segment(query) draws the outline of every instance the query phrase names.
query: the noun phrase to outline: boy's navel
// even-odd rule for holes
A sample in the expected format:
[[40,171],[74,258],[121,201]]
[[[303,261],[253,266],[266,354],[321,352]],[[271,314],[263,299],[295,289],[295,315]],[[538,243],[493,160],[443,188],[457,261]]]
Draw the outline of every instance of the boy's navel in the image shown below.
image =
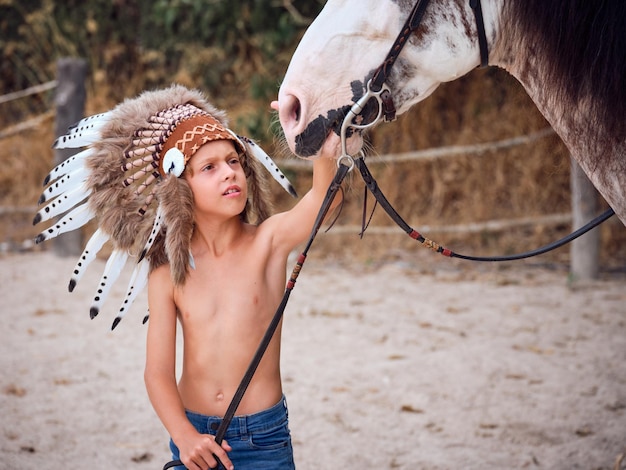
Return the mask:
[[224,400],[224,394],[222,392],[218,392],[216,396],[216,401],[218,401],[219,402]]

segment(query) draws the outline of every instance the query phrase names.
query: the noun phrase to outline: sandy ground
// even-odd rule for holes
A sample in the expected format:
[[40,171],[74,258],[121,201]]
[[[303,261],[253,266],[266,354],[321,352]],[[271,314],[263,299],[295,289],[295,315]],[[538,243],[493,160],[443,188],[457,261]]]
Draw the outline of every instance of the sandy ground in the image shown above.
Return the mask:
[[[283,373],[298,469],[361,468],[416,469],[605,469],[626,468],[619,460],[626,447],[626,280],[621,276],[569,289],[565,272],[531,267],[460,267],[430,254],[411,263],[397,261],[375,266],[307,261],[287,308],[283,339]],[[169,458],[166,433],[150,407],[143,384],[145,294],[141,297],[114,333],[108,330],[126,285],[118,282],[101,316],[90,322],[87,310],[104,263],[98,261],[72,295],[65,289],[75,260],[40,252],[0,256],[0,286],[3,339],[0,343],[0,469],[160,469]]]

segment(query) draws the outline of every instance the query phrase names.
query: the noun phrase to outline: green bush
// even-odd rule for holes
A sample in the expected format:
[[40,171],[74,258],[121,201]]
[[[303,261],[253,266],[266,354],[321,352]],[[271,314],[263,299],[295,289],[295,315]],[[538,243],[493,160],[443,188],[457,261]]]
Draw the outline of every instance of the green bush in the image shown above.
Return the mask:
[[[91,95],[97,95],[99,101],[115,103],[144,89],[165,86],[175,81],[201,88],[211,95],[218,106],[230,108],[245,103],[262,101],[266,112],[266,102],[275,95],[292,53],[305,28],[321,9],[324,0],[158,0],[154,1],[120,0],[112,1],[98,0],[86,2],[75,0],[2,0],[0,6],[0,95],[55,79],[55,60],[67,56],[78,56],[87,59],[90,69]],[[249,124],[250,129],[259,128],[259,115],[251,117]]]

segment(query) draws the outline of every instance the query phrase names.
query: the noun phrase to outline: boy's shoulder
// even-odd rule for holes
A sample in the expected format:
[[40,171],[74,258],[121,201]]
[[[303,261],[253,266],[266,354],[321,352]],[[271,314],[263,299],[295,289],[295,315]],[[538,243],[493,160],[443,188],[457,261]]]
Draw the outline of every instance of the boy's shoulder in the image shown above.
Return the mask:
[[170,285],[172,282],[171,277],[171,273],[170,264],[166,262],[159,265],[151,269],[149,273],[148,278],[151,284],[157,283],[165,287],[169,281]]

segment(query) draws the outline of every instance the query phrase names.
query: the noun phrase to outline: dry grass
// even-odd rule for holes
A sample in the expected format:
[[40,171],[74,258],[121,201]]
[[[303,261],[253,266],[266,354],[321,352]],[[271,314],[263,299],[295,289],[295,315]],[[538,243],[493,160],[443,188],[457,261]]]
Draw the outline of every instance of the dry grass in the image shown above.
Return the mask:
[[[565,213],[570,210],[569,159],[567,150],[555,134],[530,144],[483,154],[444,158],[430,161],[389,163],[381,155],[442,146],[483,143],[531,133],[549,127],[518,83],[503,71],[478,70],[459,80],[444,85],[431,97],[393,123],[380,126],[369,137],[376,154],[369,157],[370,167],[383,190],[406,220],[416,227],[450,225],[499,219],[512,219],[545,214]],[[53,165],[53,121],[34,131],[25,132],[2,141],[0,160],[0,207],[26,207],[35,205],[41,191],[41,181]],[[456,250],[487,254],[516,252],[536,247],[564,235],[570,228],[566,226],[533,226],[521,229],[484,233],[478,235],[429,233],[430,237]],[[399,230],[397,235],[368,235],[360,242],[356,234],[328,236],[316,243],[318,251],[334,256],[354,256],[373,260],[395,256],[400,251],[423,250]],[[626,231],[620,222],[612,219],[602,230],[602,266],[623,268],[626,264]],[[32,213],[1,214],[0,241],[18,242],[35,236],[40,227],[31,227]],[[339,222],[343,225],[360,225],[363,199],[363,185],[354,174],[347,188],[348,198]],[[90,95],[87,114],[98,112],[113,106],[100,96]],[[297,189],[302,193],[310,184],[310,174],[305,170],[292,173]],[[378,209],[371,226],[388,226],[393,223]],[[546,257],[550,262],[568,263],[568,249]],[[292,202],[277,191],[278,208],[284,208]],[[231,122],[236,122],[238,110],[230,110]]]

